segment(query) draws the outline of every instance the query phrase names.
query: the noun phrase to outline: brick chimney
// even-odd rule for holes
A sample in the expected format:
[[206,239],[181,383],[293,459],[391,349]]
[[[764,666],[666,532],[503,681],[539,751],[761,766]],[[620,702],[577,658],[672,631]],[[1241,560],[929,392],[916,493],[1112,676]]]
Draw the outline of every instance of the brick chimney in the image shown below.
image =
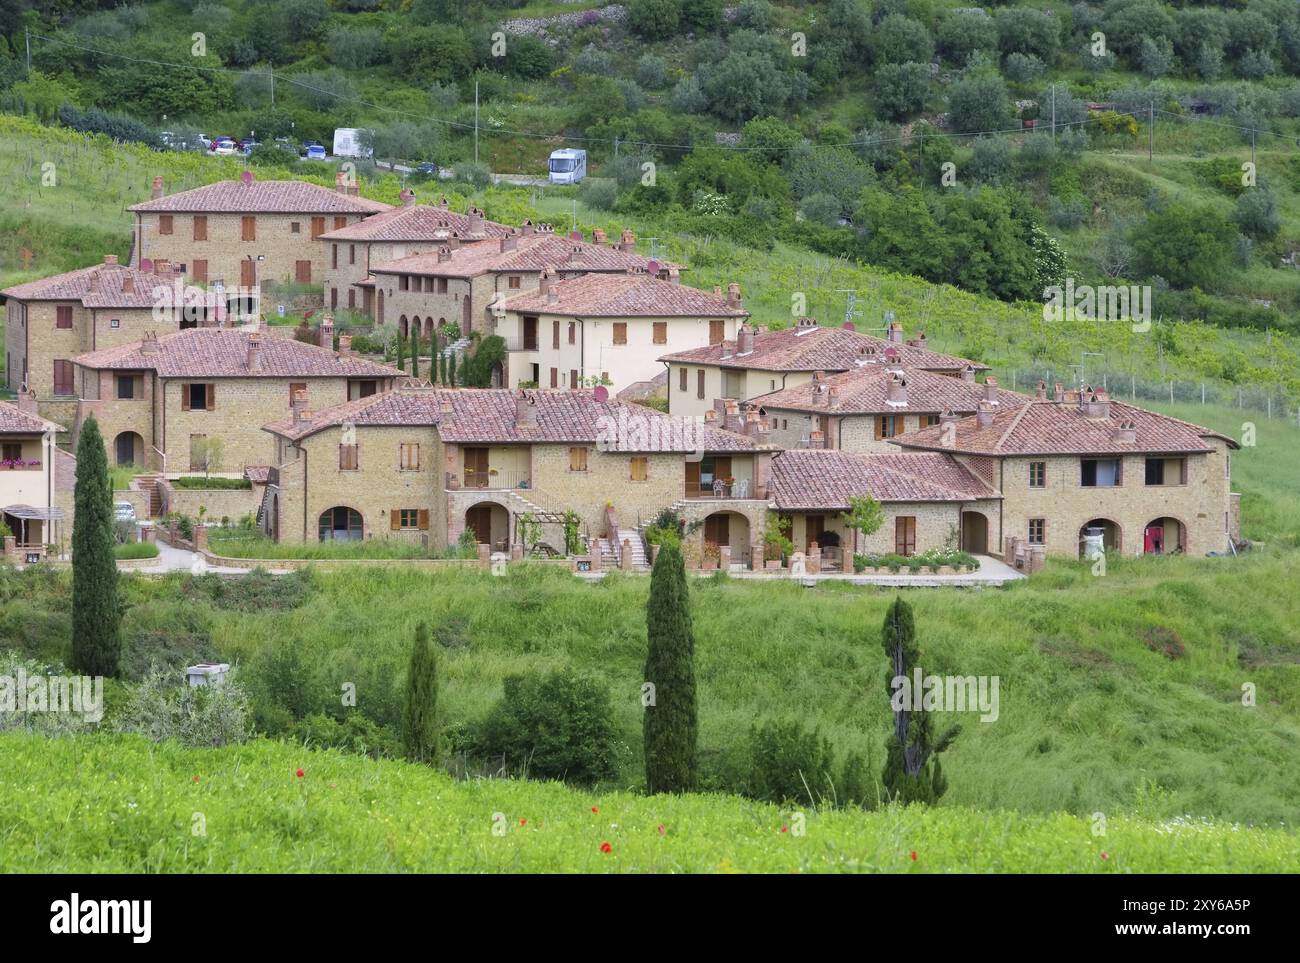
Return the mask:
[[35,392],[29,388],[25,390],[20,390],[17,395],[16,402],[18,409],[23,412],[28,414],[35,415],[38,413],[38,405]]
[[348,335],[341,335],[339,338],[339,352],[340,356],[348,356],[352,354],[352,336]]
[[982,429],[990,428],[993,423],[994,410],[991,404],[986,401],[981,401],[976,415],[978,427]]
[[500,237],[500,251],[503,252],[517,250],[518,244],[518,235],[513,233]]
[[336,174],[335,184],[336,182],[336,192],[346,195],[348,193],[347,184],[347,173],[343,171],[338,171]]
[[752,325],[746,322],[739,327],[737,338],[737,354],[742,355],[747,355],[753,352],[755,341],[755,331]]
[[1041,380],[1037,383],[1035,396],[1036,400],[1046,400],[1046,385],[1045,381]]
[[1081,405],[1085,416],[1091,419],[1108,419],[1110,415],[1110,400],[1107,392],[1103,389],[1091,389],[1086,387],[1080,396]]
[[151,331],[145,333],[140,346],[140,351],[142,355],[156,355],[159,351],[159,346],[156,333]]
[[890,323],[887,334],[888,340],[893,343],[900,344],[903,342],[903,333],[902,326],[899,322],[895,321]]
[[437,206],[443,211],[449,210],[449,202],[447,196],[442,196],[439,201]]
[[117,255],[113,254],[105,254],[103,257],[103,264],[108,265],[115,266],[119,263]]
[[927,339],[924,331],[918,331],[917,335],[906,343],[910,346],[924,349],[927,345]]
[[552,288],[554,267],[548,266],[538,275],[538,290],[540,294],[548,296],[548,301],[550,300],[549,296]]
[[738,310],[741,308],[741,292],[740,285],[735,282],[730,282],[727,287],[727,303],[730,308]]
[[260,331],[253,331],[248,333],[247,344],[247,368],[250,373],[260,372],[261,368],[262,335]]
[[811,449],[821,449],[825,447],[825,438],[824,433],[820,430],[814,430],[810,432],[808,446]]
[[403,189],[399,195],[402,207],[410,207],[415,205],[416,201],[416,196],[414,192],[409,189]]
[[953,412],[951,408],[945,408],[940,414],[940,424],[943,425],[954,424],[959,420],[957,415]]
[[164,276],[170,273],[170,263],[169,259],[163,258],[156,258],[153,262],[154,274],[158,276]]
[[1054,385],[1054,389],[1053,400],[1058,403],[1064,402],[1066,397],[1063,384],[1057,381]]
[[536,404],[535,399],[526,392],[520,390],[515,395],[515,419],[517,428],[536,426],[537,420]]
[[327,314],[322,317],[319,327],[319,345],[333,351],[333,338],[335,325],[333,316]]
[[460,245],[460,238],[458,233],[452,232],[445,240],[445,245],[448,249],[453,251],[459,249]]
[[1112,430],[1112,436],[1113,441],[1120,444],[1134,444],[1136,441],[1136,423],[1130,420],[1125,420]]
[[522,234],[525,235],[532,235],[536,228],[530,219],[526,219],[521,226]]
[[998,382],[994,376],[986,376],[984,384],[984,400],[990,403],[997,403]]
[[308,402],[308,393],[306,389],[297,389],[293,394],[291,400],[292,420],[294,425],[299,425],[306,421],[311,421],[311,415],[307,408]]
[[446,245],[442,245],[437,250],[437,263],[444,263],[450,261],[452,257],[452,252],[450,247]]
[[704,413],[704,421],[706,425],[716,425],[719,417],[719,413],[716,407],[707,409]]
[[891,374],[888,386],[887,401],[894,405],[907,405],[907,383],[905,377],[898,373]]
[[966,382],[971,383],[975,383],[975,370],[974,365],[969,365],[964,366],[961,372],[961,379]]
[[135,278],[133,273],[129,271],[123,274],[122,279],[122,291],[126,294],[134,293],[135,289]]
[[839,389],[837,386],[827,385],[827,406],[831,408],[837,407],[839,403]]
[[472,236],[482,235],[484,231],[485,218],[482,210],[475,208],[471,208],[469,212],[469,234]]
[[584,240],[582,231],[574,228],[569,234],[569,239],[573,241],[580,242]]
[[160,199],[165,196],[164,178],[161,176],[155,176],[152,181],[152,199]]
[[607,234],[602,228],[595,228],[593,232],[593,243],[604,245],[607,241]]
[[255,179],[254,171],[245,168],[240,175],[240,182],[246,187],[251,186]]
[[623,229],[621,233],[621,239],[617,249],[626,252],[635,252],[635,234],[629,229]]

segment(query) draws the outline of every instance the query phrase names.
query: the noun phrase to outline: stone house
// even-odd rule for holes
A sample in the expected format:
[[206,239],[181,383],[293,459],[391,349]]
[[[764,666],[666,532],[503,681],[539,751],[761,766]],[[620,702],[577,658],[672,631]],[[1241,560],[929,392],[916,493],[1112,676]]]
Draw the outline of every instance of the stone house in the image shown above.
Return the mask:
[[895,365],[952,376],[988,369],[985,365],[929,350],[923,333],[905,343],[900,325],[891,322],[887,340],[860,333],[849,327],[821,327],[813,318],[800,318],[793,327],[777,330],[755,331],[751,325],[743,325],[736,338],[660,357],[668,367],[669,412],[679,415],[702,415],[718,398],[744,401],[809,383],[817,373],[837,373],[865,367]]
[[729,427],[676,419],[640,406],[600,399],[600,391],[410,388],[315,412],[304,409],[264,427],[274,438],[274,455],[263,508],[266,531],[279,541],[298,542],[332,538],[389,537],[416,539],[436,549],[456,542],[467,528],[477,541],[505,551],[518,542],[518,519],[529,515],[541,525],[541,542],[563,552],[565,512],[575,513],[581,535],[613,559],[626,539],[643,555],[636,529],[669,507],[697,525],[698,537],[728,546],[738,561],[747,556],[768,509],[767,481],[772,455],[755,417],[743,422],[735,411]]
[[496,334],[496,319],[506,299],[537,290],[542,274],[557,279],[593,272],[625,274],[632,270],[665,277],[677,266],[637,255],[634,234],[625,230],[619,243],[605,244],[603,232],[597,232],[595,242],[585,242],[578,231],[566,238],[555,235],[548,225],[524,224],[516,233],[463,246],[455,236],[432,250],[372,266],[373,279],[361,283],[373,286],[374,319],[379,324],[394,323],[403,336],[415,325],[423,335],[447,323],[459,324],[463,337],[475,330],[483,334]]
[[75,458],[56,446],[56,437],[64,428],[37,415],[35,397],[29,392],[20,395],[18,405],[0,401],[0,519],[11,534],[6,540],[6,555],[20,561],[30,555],[43,555],[46,544],[63,544],[71,536],[75,471]]
[[472,207],[466,214],[451,211],[444,197],[438,205],[416,204],[413,191],[403,189],[401,206],[322,234],[320,240],[326,247],[326,263],[324,275],[324,299],[329,310],[354,312],[374,317],[374,281],[367,282],[373,267],[450,244],[467,245],[511,235],[515,229],[486,219],[482,211]]
[[218,182],[168,195],[161,177],[154,177],[152,199],[128,208],[135,216],[133,259],[135,266],[162,258],[179,266],[190,283],[260,293],[262,283],[271,282],[318,286],[324,281],[327,262],[327,246],[320,238],[329,231],[342,229],[366,218],[391,209],[390,205],[360,197],[355,184],[349,184],[341,171],[334,190],[301,181],[258,181],[251,170],[244,170],[239,180]]
[[[219,438],[224,446],[224,472],[242,471],[246,465],[265,465],[265,436],[259,428],[266,421],[289,411],[296,392],[305,391],[310,403],[328,406],[390,390],[401,375],[397,370],[347,353],[251,329],[199,328],[155,336],[78,356],[75,360],[78,397],[74,436],[87,416],[93,413],[100,425],[111,462],[144,466],[168,474],[201,469],[193,459],[196,443]],[[322,322],[321,342],[332,344],[332,321]]]
[[938,424],[945,413],[967,416],[976,413],[984,401],[996,409],[1020,406],[1030,401],[1025,395],[1000,389],[992,376],[977,384],[974,369],[968,367],[956,378],[921,369],[889,364],[865,366],[827,377],[815,371],[812,381],[751,399],[769,424],[773,442],[785,448],[822,448],[855,452],[897,452],[889,439]]
[[1228,552],[1239,538],[1239,496],[1231,491],[1231,451],[1239,447],[1235,441],[1212,430],[1113,400],[1101,389],[1066,390],[1058,383],[1050,400],[1043,389],[1025,405],[997,410],[984,404],[976,415],[894,438],[891,442],[906,449],[946,452],[1002,495],[999,516],[987,514],[983,525],[967,511],[962,545],[988,545],[987,551],[1006,553],[1014,542],[1047,555],[1077,557],[1092,543],[1126,555]]
[[591,273],[558,280],[543,274],[536,291],[507,299],[495,327],[507,344],[506,386],[516,387],[523,383],[552,388],[578,388],[596,381],[620,392],[639,382],[663,381],[666,374],[657,356],[665,350],[680,350],[733,337],[748,314],[741,305],[739,285],[731,284],[726,297],[680,284],[674,269],[665,280],[645,273]]
[[81,354],[137,341],[148,332],[168,332],[239,318],[237,302],[231,316],[224,301],[218,301],[208,293],[185,285],[179,273],[167,261],[155,261],[149,273],[119,264],[116,255],[104,255],[103,263],[7,288],[2,293],[6,306],[5,333],[6,387],[17,394],[25,386],[34,392],[44,415],[71,423],[75,415],[77,394],[74,373],[74,359]]

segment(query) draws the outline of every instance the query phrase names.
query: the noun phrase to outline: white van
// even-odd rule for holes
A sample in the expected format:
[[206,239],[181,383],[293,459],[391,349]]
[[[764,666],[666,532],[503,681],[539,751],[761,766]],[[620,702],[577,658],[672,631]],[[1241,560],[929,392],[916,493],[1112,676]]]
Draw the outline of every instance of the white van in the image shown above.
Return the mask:
[[344,128],[335,129],[332,154],[336,157],[367,158],[371,156],[372,150],[365,146],[366,136],[370,133],[364,129]]
[[581,181],[586,175],[587,153],[584,149],[571,149],[565,148],[552,152],[549,159],[549,182],[556,184],[575,184]]

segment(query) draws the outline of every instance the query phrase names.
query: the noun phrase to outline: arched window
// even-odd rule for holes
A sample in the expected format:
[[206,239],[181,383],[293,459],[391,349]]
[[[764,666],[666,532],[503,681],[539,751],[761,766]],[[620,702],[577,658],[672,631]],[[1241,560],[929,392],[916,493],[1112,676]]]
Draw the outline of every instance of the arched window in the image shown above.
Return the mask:
[[319,516],[319,541],[340,540],[360,540],[363,536],[363,519],[360,513],[348,507],[339,506],[327,510]]

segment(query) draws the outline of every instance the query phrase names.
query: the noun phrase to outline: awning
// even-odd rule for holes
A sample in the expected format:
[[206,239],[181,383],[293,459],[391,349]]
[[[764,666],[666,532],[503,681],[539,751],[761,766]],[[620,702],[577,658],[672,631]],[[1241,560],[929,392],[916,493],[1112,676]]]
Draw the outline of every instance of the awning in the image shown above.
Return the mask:
[[25,505],[5,506],[1,511],[22,520],[40,520],[45,521],[62,520],[66,517],[63,509],[52,507],[43,507],[39,508]]

